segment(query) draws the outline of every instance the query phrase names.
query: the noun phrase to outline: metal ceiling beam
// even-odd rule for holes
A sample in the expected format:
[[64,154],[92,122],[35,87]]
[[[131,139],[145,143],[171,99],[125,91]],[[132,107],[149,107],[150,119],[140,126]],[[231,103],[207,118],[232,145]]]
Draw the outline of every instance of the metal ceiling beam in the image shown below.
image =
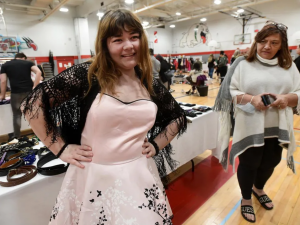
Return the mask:
[[174,1],[176,0],[163,0],[163,1],[147,6],[144,7],[140,9],[134,11],[134,13],[138,14],[144,11],[151,9],[155,7],[161,6],[169,3]]
[[59,10],[59,8],[65,5],[69,0],[61,0],[60,3],[55,6],[54,7],[51,11],[47,12],[47,14],[38,21],[44,22],[42,21],[44,21],[58,10]]
[[25,10],[11,9],[10,9],[4,8],[5,11],[10,11],[19,12],[26,13],[29,12]]
[[22,5],[10,3],[4,3],[4,5],[6,5],[10,7],[14,7],[25,8],[29,9],[44,10],[48,10],[49,8],[42,7],[38,7],[29,5]]

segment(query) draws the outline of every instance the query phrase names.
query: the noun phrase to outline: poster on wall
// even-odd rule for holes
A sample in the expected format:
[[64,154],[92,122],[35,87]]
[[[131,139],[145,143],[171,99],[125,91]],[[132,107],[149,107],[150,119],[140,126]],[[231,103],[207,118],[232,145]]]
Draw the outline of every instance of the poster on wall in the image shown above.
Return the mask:
[[0,36],[0,52],[18,52],[18,47],[16,37],[2,36]]
[[37,45],[32,39],[28,37],[10,36],[4,36],[0,34],[0,57],[10,57],[8,58],[14,57],[15,54],[24,50],[29,49],[36,51],[38,50],[38,46]]
[[158,39],[157,34],[159,32],[155,31],[154,32],[154,43],[158,43]]
[[179,44],[179,47],[183,48],[187,47],[192,48],[196,46],[196,45],[203,44],[208,45],[209,41],[213,40],[212,39],[212,37],[208,27],[205,23],[201,22],[200,23],[196,23],[191,25],[186,32],[184,32]]

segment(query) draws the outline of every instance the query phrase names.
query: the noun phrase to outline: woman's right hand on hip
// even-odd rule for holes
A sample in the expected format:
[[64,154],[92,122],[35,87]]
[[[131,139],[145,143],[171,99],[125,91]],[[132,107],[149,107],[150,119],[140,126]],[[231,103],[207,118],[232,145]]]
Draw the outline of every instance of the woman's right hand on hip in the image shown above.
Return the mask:
[[84,165],[81,164],[80,161],[85,162],[91,162],[92,160],[93,155],[92,148],[88,146],[82,145],[69,144],[59,158],[63,161],[71,164],[76,166],[80,168],[84,168]]

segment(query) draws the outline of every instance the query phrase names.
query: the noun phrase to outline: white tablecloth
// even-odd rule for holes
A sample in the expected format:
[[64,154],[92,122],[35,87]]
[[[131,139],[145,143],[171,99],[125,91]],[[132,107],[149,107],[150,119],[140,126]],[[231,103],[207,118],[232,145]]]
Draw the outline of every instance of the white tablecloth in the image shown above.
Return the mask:
[[[13,187],[0,187],[0,225],[45,225],[49,222],[51,211],[63,180],[64,174],[49,177],[38,174],[35,178],[23,184]],[[182,165],[189,161],[206,150],[209,149],[213,150],[213,155],[217,154],[214,150],[217,144],[217,140],[218,124],[217,113],[210,111],[194,118],[188,118],[193,122],[188,124],[188,130],[178,140],[177,138],[173,139],[172,144],[175,151],[174,159],[176,159]],[[48,166],[61,163],[62,162],[58,159],[44,165]],[[6,177],[0,177],[0,181],[6,181]],[[41,143],[39,146],[35,146],[36,149],[42,146]]]
[[[174,158],[182,165],[186,163],[197,156],[201,154],[207,150],[212,150],[212,155],[217,156],[218,154],[216,151],[218,135],[218,113],[211,110],[203,114],[193,118],[188,117],[193,123],[188,123],[188,127],[187,132],[183,134],[180,138],[175,137],[171,143],[175,151]],[[181,107],[185,109],[190,109],[190,107]]]

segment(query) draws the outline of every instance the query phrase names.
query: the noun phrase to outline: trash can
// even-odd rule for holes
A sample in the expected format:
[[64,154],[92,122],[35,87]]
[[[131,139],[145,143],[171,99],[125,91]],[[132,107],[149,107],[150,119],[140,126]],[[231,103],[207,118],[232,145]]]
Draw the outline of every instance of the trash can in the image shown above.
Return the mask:
[[205,85],[201,85],[196,87],[198,92],[199,92],[199,95],[202,96],[207,96],[208,92],[208,86]]

